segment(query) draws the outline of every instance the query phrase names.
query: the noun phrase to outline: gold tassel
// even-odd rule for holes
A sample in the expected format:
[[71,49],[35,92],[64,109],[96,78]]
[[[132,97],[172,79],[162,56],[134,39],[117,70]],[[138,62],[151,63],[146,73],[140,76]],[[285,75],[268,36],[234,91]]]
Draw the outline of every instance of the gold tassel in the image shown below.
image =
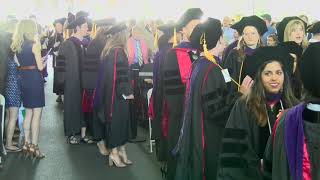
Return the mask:
[[174,29],[174,35],[173,39],[174,37],[173,42],[173,47],[176,47],[178,45],[177,40],[176,27]]
[[158,38],[159,34],[158,36],[158,30],[156,30],[154,40],[154,47],[157,48],[158,48],[158,42],[159,36]]
[[91,31],[91,36],[93,39],[96,35],[97,31],[97,24],[93,23],[92,32]]
[[64,31],[64,35],[62,36],[64,36],[64,40],[68,39],[69,37],[69,29],[65,29]]
[[[204,32],[200,39],[200,44],[203,44],[203,50],[205,58],[212,62],[216,65],[222,70],[224,69],[217,63],[217,62],[212,54],[208,51],[206,42],[205,38],[205,34]],[[233,82],[239,87],[240,87],[240,84],[234,80],[234,79],[230,77]]]

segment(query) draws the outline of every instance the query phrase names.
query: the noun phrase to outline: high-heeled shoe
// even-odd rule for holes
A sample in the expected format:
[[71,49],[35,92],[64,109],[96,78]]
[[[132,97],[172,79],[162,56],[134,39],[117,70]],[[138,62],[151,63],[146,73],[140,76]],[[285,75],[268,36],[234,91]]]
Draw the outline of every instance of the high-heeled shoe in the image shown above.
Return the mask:
[[29,151],[30,151],[30,154],[34,155],[32,156],[38,159],[42,159],[45,158],[45,155],[42,153],[41,152],[39,149],[39,146],[34,144],[31,144]]
[[31,144],[27,142],[25,142],[24,146],[23,144],[22,150],[23,154],[28,155],[30,147]]
[[125,150],[120,150],[119,153],[119,155],[123,162],[128,165],[132,165],[134,163],[132,161],[127,158],[127,155]]
[[115,165],[115,166],[119,168],[122,168],[127,167],[125,166],[127,165],[122,162],[121,161],[119,157],[117,154],[116,156],[118,156],[118,158],[114,157],[114,155],[111,155],[110,153],[109,158],[109,166],[113,166],[114,163]]

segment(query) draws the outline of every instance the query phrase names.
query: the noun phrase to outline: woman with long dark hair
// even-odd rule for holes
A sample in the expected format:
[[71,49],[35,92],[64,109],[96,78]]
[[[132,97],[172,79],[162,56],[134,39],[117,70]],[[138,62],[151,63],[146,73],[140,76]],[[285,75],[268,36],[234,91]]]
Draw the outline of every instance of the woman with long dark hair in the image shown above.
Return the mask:
[[218,179],[224,179],[228,177],[230,179],[253,179],[257,180],[262,178],[260,169],[261,161],[269,135],[279,112],[296,104],[296,100],[291,90],[290,83],[287,73],[292,73],[292,60],[289,54],[276,47],[264,47],[259,49],[249,58],[245,60],[244,67],[244,73],[254,78],[254,83],[251,90],[248,94],[243,96],[237,101],[232,110],[225,128],[224,136],[222,140],[222,147],[220,155],[218,175]]
[[282,180],[289,180],[293,179],[298,180],[306,179],[315,180],[320,179],[319,163],[320,155],[319,146],[320,148],[320,84],[314,80],[320,79],[319,67],[320,69],[320,42],[315,43],[311,43],[303,55],[298,67],[301,73],[301,80],[307,95],[303,102],[283,113],[281,115],[277,121],[271,136],[270,135],[265,154],[265,161],[264,165],[265,169],[265,179]]

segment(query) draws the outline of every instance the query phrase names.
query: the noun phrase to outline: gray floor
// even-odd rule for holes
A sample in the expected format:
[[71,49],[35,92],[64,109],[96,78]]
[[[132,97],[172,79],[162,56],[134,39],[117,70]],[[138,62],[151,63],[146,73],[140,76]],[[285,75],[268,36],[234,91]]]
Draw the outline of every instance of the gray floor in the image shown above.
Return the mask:
[[[129,158],[135,163],[133,165],[125,168],[121,168],[109,167],[107,164],[107,159],[98,153],[96,145],[70,145],[66,143],[63,131],[63,124],[61,108],[57,104],[55,101],[56,96],[52,92],[52,73],[50,73],[45,89],[46,93],[46,105],[44,109],[41,126],[40,139],[40,149],[46,154],[46,158],[42,160],[36,160],[27,158],[20,153],[9,153],[4,159],[4,169],[0,173],[0,180],[98,180],[102,179],[107,180],[161,180],[160,166],[155,159],[153,154],[148,153],[147,150],[146,143],[136,144],[128,144],[127,150]],[[145,134],[140,131],[140,135]]]

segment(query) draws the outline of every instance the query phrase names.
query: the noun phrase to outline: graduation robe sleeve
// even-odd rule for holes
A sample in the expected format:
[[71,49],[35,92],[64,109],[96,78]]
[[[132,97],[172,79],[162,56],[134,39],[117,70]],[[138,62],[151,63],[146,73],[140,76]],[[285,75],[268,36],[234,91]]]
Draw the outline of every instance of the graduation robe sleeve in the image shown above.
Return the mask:
[[256,121],[251,112],[248,112],[245,101],[244,99],[239,99],[234,106],[231,112],[230,116],[226,125],[224,135],[222,141],[222,146],[220,155],[219,160],[219,166],[217,180],[257,180],[262,179],[262,175],[260,171],[260,159],[263,158],[258,156],[259,146],[260,142],[259,141],[259,128]]
[[[240,84],[242,84],[239,82],[239,78],[241,66],[241,62],[239,62],[238,57],[238,52],[236,49],[232,49],[227,57],[223,62],[222,67],[226,69],[228,69],[230,76],[236,81]],[[228,88],[230,93],[238,92],[238,87],[233,83],[228,83]]]
[[129,74],[129,66],[127,57],[123,49],[119,49],[117,56],[118,56],[117,58],[116,67],[117,65],[116,74],[116,80],[117,86],[116,91],[118,96],[122,96],[123,95],[127,96],[133,94],[133,90],[131,84],[130,85],[131,81]]
[[219,68],[211,62],[205,59],[201,59],[194,63],[194,67],[191,75],[190,90],[185,104],[186,106],[184,114],[183,124],[178,145],[176,150],[179,150],[177,173],[176,174],[176,180],[192,180],[215,179],[217,171],[219,150],[224,129],[229,114],[235,99],[231,94],[227,92],[227,88],[221,72]]

